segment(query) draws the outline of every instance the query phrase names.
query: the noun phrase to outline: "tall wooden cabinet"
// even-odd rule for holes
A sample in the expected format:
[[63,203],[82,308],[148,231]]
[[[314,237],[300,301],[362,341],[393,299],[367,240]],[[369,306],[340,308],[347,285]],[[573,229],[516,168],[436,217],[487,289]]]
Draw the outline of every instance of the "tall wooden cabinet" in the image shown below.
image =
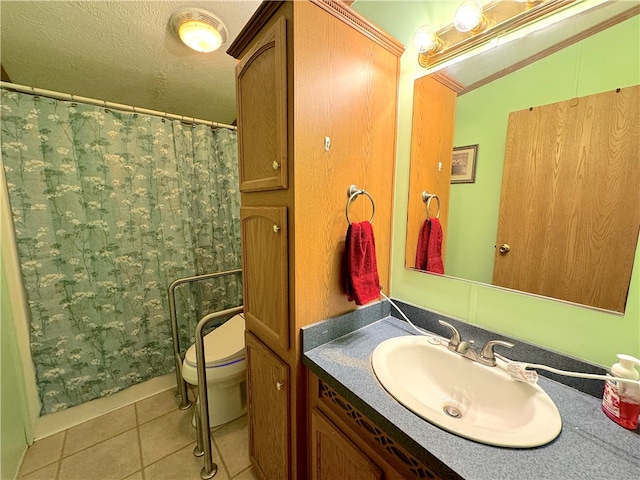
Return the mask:
[[[245,312],[247,328],[250,454],[257,475],[266,480],[308,479],[310,420],[307,402],[307,371],[301,364],[300,327],[353,310],[356,305],[347,301],[343,273],[344,240],[348,224],[345,214],[348,188],[352,183],[367,191],[375,200],[374,230],[380,281],[386,293],[389,287],[396,138],[397,96],[401,45],[337,0],[312,0],[306,1],[264,2],[227,51],[239,61],[236,65]],[[369,220],[372,205],[364,195],[353,201],[349,213],[351,221]],[[340,447],[323,440],[322,447],[332,450]],[[326,430],[321,418],[315,424]]]
[[416,251],[420,229],[427,216],[426,205],[422,198],[422,192],[438,195],[439,202],[430,202],[429,217],[437,216],[443,228],[442,257],[445,262],[445,273],[447,273],[446,264],[446,244],[448,225],[448,217],[456,102],[458,93],[462,90],[462,86],[452,79],[441,73],[419,77],[414,83],[414,88],[410,177],[407,222],[407,232],[405,252],[405,267],[415,269]]

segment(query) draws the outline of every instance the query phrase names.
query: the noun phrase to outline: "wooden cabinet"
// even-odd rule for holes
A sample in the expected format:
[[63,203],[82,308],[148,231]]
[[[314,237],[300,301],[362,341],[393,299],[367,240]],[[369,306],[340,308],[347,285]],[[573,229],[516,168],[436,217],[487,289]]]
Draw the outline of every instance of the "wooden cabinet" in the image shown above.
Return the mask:
[[236,66],[238,124],[243,126],[238,130],[239,156],[242,160],[240,164],[240,191],[245,192],[287,188],[288,183],[287,166],[287,91],[286,22],[285,18],[280,18],[257,37],[250,51],[243,56]]
[[[289,388],[290,382],[288,365],[281,360],[254,336],[246,332],[248,405],[249,419],[249,449],[250,457],[254,467],[264,479],[284,479],[289,478]],[[264,448],[267,444],[270,448]]]
[[[252,437],[252,459],[258,476],[265,480],[307,479],[309,443],[306,370],[301,362],[300,327],[353,310],[356,306],[347,300],[344,285],[342,260],[348,223],[345,214],[348,187],[354,183],[374,197],[376,214],[374,224],[378,271],[383,291],[388,292],[390,271],[399,59],[404,47],[341,2],[330,0],[264,1],[227,51],[236,58],[239,152],[241,183],[244,304],[249,335],[262,343],[289,371],[287,419],[281,420],[288,430],[286,436],[257,432],[262,404],[271,401],[266,394],[252,391],[261,382],[259,366],[249,365],[252,382],[247,383],[254,406],[249,410],[250,422],[255,428]],[[370,201],[354,200],[349,217],[358,222],[370,219]],[[262,466],[268,456],[287,451],[287,470]]]
[[442,253],[446,271],[446,245],[453,146],[453,139],[457,93],[462,89],[461,85],[442,74],[438,73],[416,79],[414,86],[414,94],[409,194],[407,232],[405,256],[405,267],[415,269],[416,251],[420,229],[427,216],[426,205],[422,198],[422,192],[426,191],[431,194],[436,194],[440,201],[430,203],[429,216],[434,218],[437,214],[443,230]]
[[366,417],[348,401],[316,376],[309,373],[309,407],[311,412],[312,444],[311,458],[312,478],[410,480],[428,479],[437,480],[444,478],[456,479],[460,477],[438,461],[433,459],[417,458],[383,431],[380,427]]
[[288,295],[288,264],[287,207],[241,207],[241,232],[244,243],[243,254],[243,280],[245,288],[244,299],[244,311],[248,329],[254,332],[270,346],[278,345],[286,350],[289,346]]
[[384,476],[380,468],[363,453],[336,427],[317,410],[312,410],[311,415],[311,480],[333,480],[338,479],[361,480],[382,480]]

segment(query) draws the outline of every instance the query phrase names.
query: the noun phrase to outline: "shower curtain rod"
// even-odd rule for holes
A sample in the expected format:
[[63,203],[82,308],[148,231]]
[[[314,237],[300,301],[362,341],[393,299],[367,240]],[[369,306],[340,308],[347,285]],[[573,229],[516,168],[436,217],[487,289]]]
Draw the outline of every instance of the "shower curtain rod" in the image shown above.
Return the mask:
[[0,81],[0,87],[24,93],[48,97],[59,100],[83,103],[102,107],[109,109],[161,117],[172,120],[179,120],[185,123],[194,124],[202,124],[214,127],[219,127],[237,130],[236,126],[200,119],[163,112],[122,104],[80,96],[27,86]]

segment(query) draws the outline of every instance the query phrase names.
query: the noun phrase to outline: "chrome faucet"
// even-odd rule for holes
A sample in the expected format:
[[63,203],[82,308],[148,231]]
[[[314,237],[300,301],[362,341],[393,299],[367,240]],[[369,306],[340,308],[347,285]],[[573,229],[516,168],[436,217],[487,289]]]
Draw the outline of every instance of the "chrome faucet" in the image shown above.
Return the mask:
[[489,341],[479,350],[471,344],[472,342],[463,341],[457,329],[450,324],[442,320],[438,320],[440,324],[451,329],[451,336],[447,346],[449,350],[462,356],[486,366],[492,367],[496,365],[496,359],[493,348],[497,345],[509,348],[515,346],[512,343],[499,340],[493,340]]

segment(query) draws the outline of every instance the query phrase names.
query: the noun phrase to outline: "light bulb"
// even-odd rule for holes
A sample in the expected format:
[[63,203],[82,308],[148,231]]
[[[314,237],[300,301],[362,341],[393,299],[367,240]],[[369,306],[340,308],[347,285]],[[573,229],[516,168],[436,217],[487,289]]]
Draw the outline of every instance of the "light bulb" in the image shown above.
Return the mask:
[[468,32],[482,29],[486,22],[486,18],[483,13],[482,5],[479,1],[473,0],[467,0],[461,4],[455,12],[454,21],[454,27],[461,32]]
[[415,45],[419,50],[421,52],[425,52],[431,50],[435,44],[435,32],[433,28],[429,25],[422,25],[416,32],[413,39]]
[[434,28],[430,25],[422,25],[416,32],[413,38],[414,43],[421,53],[432,53],[438,51],[442,45],[442,41],[438,37]]
[[178,29],[178,33],[182,41],[191,48],[199,52],[208,53],[218,49],[222,43],[222,37],[219,31],[211,25],[195,20],[190,20],[181,24]]

